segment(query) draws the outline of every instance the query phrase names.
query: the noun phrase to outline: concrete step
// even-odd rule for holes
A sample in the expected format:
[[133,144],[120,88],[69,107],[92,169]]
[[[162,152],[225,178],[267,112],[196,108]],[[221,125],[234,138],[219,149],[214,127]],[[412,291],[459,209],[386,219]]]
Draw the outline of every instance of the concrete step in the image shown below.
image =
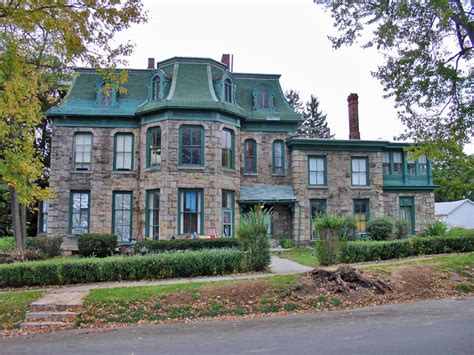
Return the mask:
[[46,328],[59,327],[68,326],[72,324],[70,323],[58,321],[33,321],[31,322],[24,322],[20,324],[20,328],[22,329],[33,328]]
[[87,296],[88,292],[85,291],[81,292],[61,292],[57,291],[52,291],[34,302],[30,306],[30,311],[35,312],[40,312],[44,311],[51,312],[76,311],[82,308],[84,298]]
[[53,321],[66,322],[73,323],[77,319],[78,313],[76,312],[63,311],[59,312],[50,312],[46,311],[38,312],[34,312],[28,311],[25,316],[25,322],[34,322]]
[[81,309],[82,305],[64,304],[39,303],[35,303],[30,305],[30,312],[65,312],[70,311],[68,312],[73,312],[77,311]]

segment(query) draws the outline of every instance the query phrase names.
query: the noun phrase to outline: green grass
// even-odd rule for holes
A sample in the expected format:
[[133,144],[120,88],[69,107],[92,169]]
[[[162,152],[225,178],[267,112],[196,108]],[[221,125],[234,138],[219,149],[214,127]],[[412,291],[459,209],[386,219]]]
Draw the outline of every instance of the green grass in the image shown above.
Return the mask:
[[456,237],[463,236],[470,236],[474,237],[474,229],[468,229],[454,228],[449,231],[448,231],[447,235],[450,236]]
[[30,304],[41,296],[45,292],[39,291],[17,291],[13,292],[0,292],[0,330],[12,329],[17,328],[24,318],[25,314],[28,309]]
[[14,250],[15,249],[15,245],[14,238],[12,237],[4,237],[0,238],[0,251],[7,251],[9,252]]
[[288,251],[277,252],[273,252],[273,255],[291,260],[306,266],[314,267],[319,266],[318,258],[314,254],[314,248],[295,248]]

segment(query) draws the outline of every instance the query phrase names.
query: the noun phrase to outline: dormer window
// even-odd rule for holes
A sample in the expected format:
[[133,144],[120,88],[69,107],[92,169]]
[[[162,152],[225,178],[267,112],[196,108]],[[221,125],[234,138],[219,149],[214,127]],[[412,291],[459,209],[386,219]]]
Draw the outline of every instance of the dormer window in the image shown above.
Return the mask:
[[254,88],[252,93],[253,97],[253,107],[254,111],[271,111],[275,110],[273,99],[274,95],[273,90],[271,86],[267,84],[261,84]]
[[115,106],[117,103],[116,98],[117,90],[112,88],[111,84],[109,82],[103,81],[97,86],[96,90],[97,96],[96,101],[96,105],[99,106],[108,107]]
[[224,100],[227,102],[231,103],[233,102],[232,97],[233,95],[232,82],[231,80],[227,78],[224,82]]
[[151,85],[152,94],[151,97],[152,100],[159,100],[160,98],[161,84],[161,80],[159,76],[157,75],[153,77]]

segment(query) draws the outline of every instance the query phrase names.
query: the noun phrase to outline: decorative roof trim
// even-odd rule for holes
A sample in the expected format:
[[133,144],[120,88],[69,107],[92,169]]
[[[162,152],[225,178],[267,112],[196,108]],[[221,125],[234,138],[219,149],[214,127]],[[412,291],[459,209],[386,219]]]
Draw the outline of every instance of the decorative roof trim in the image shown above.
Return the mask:
[[216,95],[214,88],[212,76],[211,66],[208,63],[207,67],[208,81],[209,88],[212,98],[215,102],[217,102],[219,101]]
[[176,86],[178,69],[178,63],[175,63],[174,65],[172,77],[172,82],[169,94],[167,98],[165,99],[168,101],[172,100]]
[[165,66],[173,63],[178,64],[178,63],[189,64],[211,64],[218,67],[222,69],[226,69],[227,67],[226,65],[222,63],[210,58],[188,57],[180,57],[174,56],[176,57],[173,57],[157,63],[157,67]]

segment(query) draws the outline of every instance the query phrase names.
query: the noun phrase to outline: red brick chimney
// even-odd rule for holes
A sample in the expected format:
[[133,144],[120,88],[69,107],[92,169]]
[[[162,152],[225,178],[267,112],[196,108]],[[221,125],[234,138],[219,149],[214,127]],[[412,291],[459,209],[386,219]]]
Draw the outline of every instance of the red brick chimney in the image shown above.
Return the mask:
[[348,97],[347,102],[348,100],[349,122],[349,139],[360,139],[359,125],[358,104],[358,95],[355,93],[351,93]]
[[146,69],[155,69],[155,58],[148,58],[148,68]]
[[225,64],[230,70],[230,54],[223,54],[221,60],[222,63]]

